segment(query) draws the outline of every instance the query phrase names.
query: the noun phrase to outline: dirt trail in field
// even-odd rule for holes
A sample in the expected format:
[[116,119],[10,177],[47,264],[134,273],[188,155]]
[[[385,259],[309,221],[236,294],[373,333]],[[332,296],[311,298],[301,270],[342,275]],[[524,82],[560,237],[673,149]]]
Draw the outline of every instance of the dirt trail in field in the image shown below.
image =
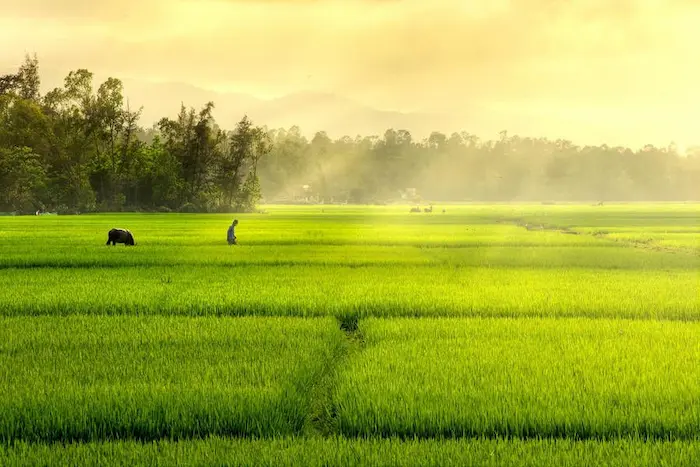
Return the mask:
[[558,232],[564,234],[576,235],[580,235],[583,233],[570,229],[569,227],[552,225],[550,224],[537,223],[529,222],[523,219],[517,218],[510,219],[501,219],[497,222],[516,225],[524,228],[529,231],[553,231]]
[[587,232],[578,231],[571,227],[537,222],[521,218],[498,218],[493,220],[499,224],[504,224],[515,225],[524,228],[529,231],[539,231],[558,232],[562,234],[588,236],[600,240],[608,242],[613,242],[625,246],[656,251],[671,253],[680,253],[700,256],[700,250],[695,248],[673,247],[662,245],[650,239],[631,239],[613,238],[609,236],[609,232],[602,230]]
[[323,371],[316,380],[311,390],[312,394],[311,410],[303,431],[306,436],[330,436],[336,433],[336,422],[337,410],[334,399],[334,392],[340,373],[348,360],[364,349],[364,339],[359,326],[359,320],[357,316],[349,316],[347,317],[338,317],[339,327],[345,334],[345,341],[333,358],[329,360]]

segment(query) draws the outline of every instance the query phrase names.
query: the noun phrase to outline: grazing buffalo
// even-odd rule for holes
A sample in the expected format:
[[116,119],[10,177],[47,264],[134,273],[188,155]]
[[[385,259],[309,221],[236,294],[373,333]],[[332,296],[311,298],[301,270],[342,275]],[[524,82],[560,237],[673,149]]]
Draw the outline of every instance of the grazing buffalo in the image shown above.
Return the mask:
[[111,229],[108,234],[108,240],[106,246],[112,243],[113,247],[117,243],[122,243],[126,245],[135,245],[134,239],[132,234],[129,230],[123,229]]

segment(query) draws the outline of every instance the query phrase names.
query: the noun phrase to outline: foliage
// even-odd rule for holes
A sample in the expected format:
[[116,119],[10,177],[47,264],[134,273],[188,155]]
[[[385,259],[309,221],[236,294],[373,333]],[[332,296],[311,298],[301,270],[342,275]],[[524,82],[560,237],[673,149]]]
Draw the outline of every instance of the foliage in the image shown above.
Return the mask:
[[[578,146],[568,140],[523,137],[502,132],[496,140],[483,140],[466,131],[449,135],[435,132],[420,142],[406,129],[388,129],[380,136],[330,138],[324,131],[307,140],[299,127],[269,130],[256,126],[245,115],[231,132],[220,128],[214,118],[214,103],[208,102],[199,111],[182,106],[176,119],[163,118],[151,129],[139,127],[141,109],[132,110],[124,98],[121,80],[109,78],[95,89],[92,73],[82,68],[68,73],[63,86],[40,96],[39,60],[28,56],[16,73],[0,77],[0,149],[6,158],[28,149],[45,172],[42,181],[5,195],[0,202],[0,211],[63,208],[63,212],[120,211],[127,209],[155,210],[162,205],[174,210],[189,202],[202,212],[253,212],[260,199],[279,202],[380,204],[392,201],[426,199],[449,201],[609,200],[651,201],[699,199],[700,155],[696,148],[681,156],[674,144],[661,148],[647,146],[635,151],[629,148],[602,146]],[[1,168],[0,178],[11,186],[22,185],[29,167]],[[416,189],[407,199],[407,189]]]
[[240,189],[240,193],[236,207],[238,212],[253,212],[262,195],[261,193],[260,182],[256,174],[252,173],[249,173]]
[[36,206],[41,206],[41,195],[46,187],[46,173],[39,155],[33,153],[29,147],[15,147],[10,149],[0,149],[0,185],[2,189],[0,193],[0,210],[8,210],[23,213],[33,213]]
[[[243,187],[244,176],[251,170],[254,176],[258,160],[270,149],[265,133],[245,118],[230,136],[216,125],[213,115],[214,103],[208,103],[198,112],[182,107],[176,120],[161,119],[155,134],[146,132],[138,126],[141,110],[132,111],[124,100],[122,82],[110,77],[93,91],[93,74],[83,69],[70,72],[61,88],[54,89],[44,96],[38,94],[38,60],[28,57],[19,72],[2,78],[0,82],[0,149],[6,159],[27,147],[45,169],[46,183],[29,184],[21,193],[14,190],[0,200],[0,211],[25,206],[32,212],[39,208],[57,210],[60,206],[64,212],[121,211],[128,207],[153,209],[163,206],[174,209],[189,203],[201,211],[216,210],[217,206],[242,206],[249,210],[260,197],[253,180]],[[24,184],[26,165],[13,160],[16,169],[0,168],[0,175],[9,186]],[[232,168],[227,153],[235,154],[237,165]]]

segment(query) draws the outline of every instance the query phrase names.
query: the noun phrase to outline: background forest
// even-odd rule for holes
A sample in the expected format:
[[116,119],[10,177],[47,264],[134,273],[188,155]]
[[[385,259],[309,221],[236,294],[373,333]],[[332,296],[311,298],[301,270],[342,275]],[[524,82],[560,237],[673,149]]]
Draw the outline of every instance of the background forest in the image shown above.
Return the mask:
[[298,127],[274,129],[254,125],[245,115],[231,131],[219,127],[214,118],[214,103],[208,101],[199,110],[182,106],[176,119],[164,118],[148,129],[140,125],[140,109],[131,108],[125,100],[121,80],[111,78],[96,86],[91,73],[83,68],[69,73],[62,86],[41,96],[38,59],[28,56],[16,73],[0,76],[0,212],[32,213],[38,209],[62,213],[145,210],[193,212],[251,212],[259,202],[372,203],[450,201],[683,201],[700,199],[700,150],[691,148],[683,155],[672,145],[660,148],[649,145],[639,149],[606,146],[579,146],[570,141],[509,135],[505,130],[495,139],[485,140],[466,132],[447,135],[436,131],[423,140],[416,140],[408,130],[389,129],[381,136],[346,136],[333,140],[322,130],[309,140]]

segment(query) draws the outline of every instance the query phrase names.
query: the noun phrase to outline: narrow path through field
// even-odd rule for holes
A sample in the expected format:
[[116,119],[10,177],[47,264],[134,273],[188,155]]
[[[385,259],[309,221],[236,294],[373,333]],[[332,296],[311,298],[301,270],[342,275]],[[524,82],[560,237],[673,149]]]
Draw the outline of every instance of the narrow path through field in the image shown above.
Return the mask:
[[529,231],[541,231],[558,232],[562,234],[586,236],[609,242],[613,242],[622,245],[637,248],[663,252],[676,253],[681,253],[695,255],[700,255],[700,249],[696,248],[674,247],[659,244],[653,240],[611,238],[606,230],[600,230],[589,232],[577,230],[571,227],[539,222],[522,218],[501,218],[494,218],[494,223],[515,225],[524,228]]
[[338,317],[339,327],[345,334],[346,341],[334,358],[329,360],[313,384],[311,390],[311,409],[303,431],[306,436],[320,436],[325,437],[334,435],[336,431],[336,407],[333,398],[333,394],[339,373],[347,362],[359,352],[361,351],[364,345],[364,339],[358,326],[360,321],[356,315]]

